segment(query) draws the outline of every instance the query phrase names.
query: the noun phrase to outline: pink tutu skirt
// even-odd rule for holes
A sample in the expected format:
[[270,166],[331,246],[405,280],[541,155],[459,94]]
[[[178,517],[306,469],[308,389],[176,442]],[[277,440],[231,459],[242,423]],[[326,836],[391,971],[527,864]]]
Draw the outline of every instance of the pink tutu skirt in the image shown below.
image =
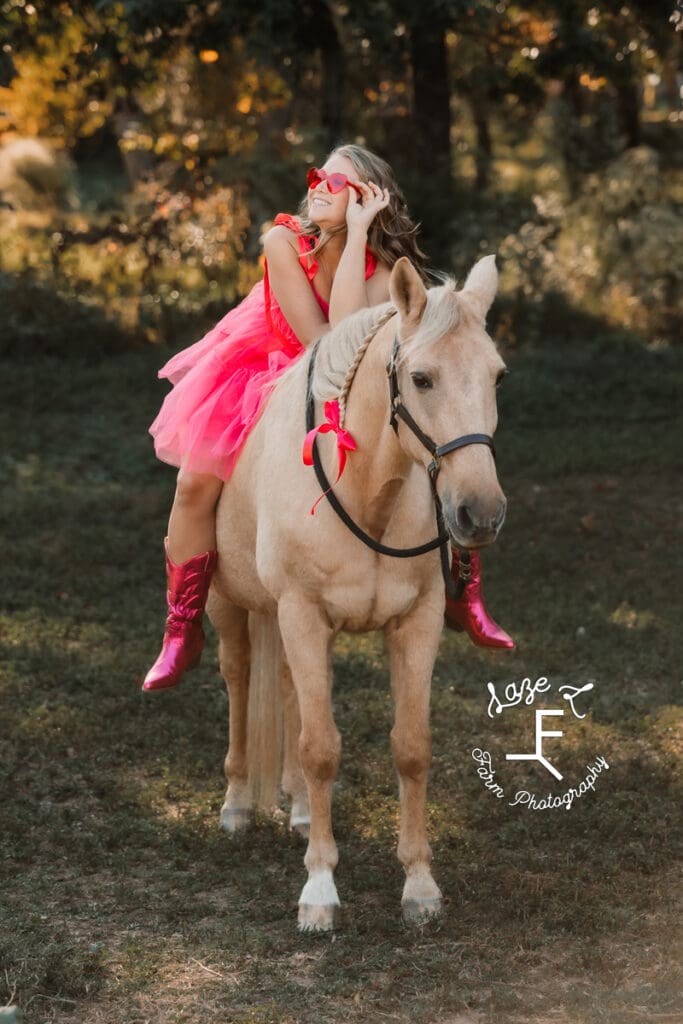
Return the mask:
[[250,431],[260,415],[273,386],[284,370],[305,351],[270,295],[266,279],[255,286],[248,296],[199,341],[176,355],[159,372],[160,377],[169,379],[173,385],[149,431],[154,437],[156,454],[161,460],[194,473],[210,474],[225,480],[229,478]]

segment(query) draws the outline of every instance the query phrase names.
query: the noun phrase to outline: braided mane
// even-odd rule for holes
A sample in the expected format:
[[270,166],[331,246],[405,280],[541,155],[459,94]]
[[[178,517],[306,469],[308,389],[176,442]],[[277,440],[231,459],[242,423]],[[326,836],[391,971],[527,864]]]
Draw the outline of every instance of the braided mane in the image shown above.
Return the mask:
[[[346,318],[320,340],[313,380],[313,395],[320,401],[338,398],[343,423],[347,396],[357,369],[369,344],[380,329],[397,312],[391,303],[362,309]],[[402,347],[401,358],[420,349],[428,347],[457,328],[464,312],[452,278],[441,285],[427,290],[427,301],[418,332]]]

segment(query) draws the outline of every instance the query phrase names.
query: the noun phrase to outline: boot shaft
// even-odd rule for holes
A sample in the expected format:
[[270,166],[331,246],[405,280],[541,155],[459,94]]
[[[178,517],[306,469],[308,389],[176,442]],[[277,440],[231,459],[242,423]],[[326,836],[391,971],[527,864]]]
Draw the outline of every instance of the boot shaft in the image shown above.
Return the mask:
[[188,621],[201,621],[203,614],[213,573],[217,563],[217,551],[211,551],[195,556],[180,564],[174,563],[169,554],[167,538],[165,544],[167,583],[167,601],[170,615]]

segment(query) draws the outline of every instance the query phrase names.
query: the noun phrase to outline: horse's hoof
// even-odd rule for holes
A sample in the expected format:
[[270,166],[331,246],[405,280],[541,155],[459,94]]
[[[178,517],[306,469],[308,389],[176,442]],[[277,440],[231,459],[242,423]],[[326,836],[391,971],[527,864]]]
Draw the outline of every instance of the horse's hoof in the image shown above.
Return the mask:
[[221,811],[220,818],[220,828],[229,834],[234,834],[243,830],[251,824],[253,816],[250,808],[227,808],[223,807]]
[[407,925],[422,925],[441,916],[443,909],[443,903],[440,897],[417,900],[413,898],[404,899],[401,903],[403,918]]
[[328,868],[313,870],[300,894],[298,918],[298,926],[301,931],[316,931],[323,932],[333,930],[337,922],[339,909],[339,899],[333,877],[332,871]]
[[322,906],[300,903],[298,914],[298,929],[303,932],[326,932],[333,931],[338,924],[340,909],[339,904],[330,904]]

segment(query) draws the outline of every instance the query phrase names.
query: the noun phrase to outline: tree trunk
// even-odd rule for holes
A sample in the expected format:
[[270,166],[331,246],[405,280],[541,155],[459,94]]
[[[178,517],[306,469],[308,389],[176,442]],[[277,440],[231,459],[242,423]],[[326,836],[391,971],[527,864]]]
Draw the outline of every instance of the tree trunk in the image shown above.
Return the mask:
[[321,89],[321,117],[326,149],[330,150],[342,142],[342,123],[344,103],[344,84],[346,76],[345,59],[335,25],[326,5],[320,7],[320,13],[327,12],[322,19],[323,30],[321,45],[322,74]]
[[677,111],[679,107],[680,94],[678,80],[678,67],[677,62],[671,51],[662,58],[662,84],[665,97],[670,111]]
[[410,43],[414,96],[414,120],[416,151],[416,167],[424,178],[436,183],[441,188],[450,191],[451,174],[450,125],[450,92],[444,22],[428,6],[421,18],[417,19],[411,29]]
[[475,127],[477,143],[475,156],[476,170],[476,188],[481,191],[488,187],[490,180],[490,172],[492,157],[492,143],[485,103],[476,96],[471,94],[467,97]]
[[13,79],[17,74],[15,66],[10,53],[0,50],[0,87],[5,88],[9,88]]
[[638,88],[634,82],[627,82],[617,86],[617,106],[620,128],[626,139],[626,147],[631,148],[639,145],[641,136]]
[[580,120],[585,110],[585,99],[582,87],[581,87],[577,70],[573,67],[567,69],[564,79],[564,94],[575,118]]

